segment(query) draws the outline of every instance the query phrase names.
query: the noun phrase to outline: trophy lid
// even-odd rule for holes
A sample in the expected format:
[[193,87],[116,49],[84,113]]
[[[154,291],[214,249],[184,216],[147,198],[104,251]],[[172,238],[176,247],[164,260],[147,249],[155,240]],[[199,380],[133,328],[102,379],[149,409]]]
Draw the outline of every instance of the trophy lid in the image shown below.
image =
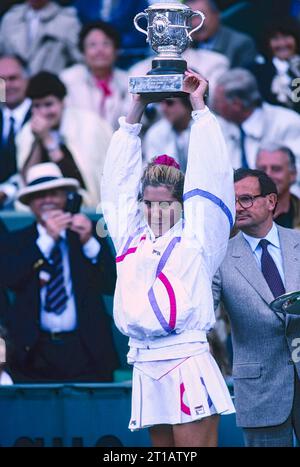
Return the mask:
[[274,311],[278,313],[297,315],[300,315],[300,291],[293,291],[295,292],[290,292],[282,295],[278,297],[273,301],[270,304],[270,308]]
[[192,9],[186,5],[183,4],[175,1],[171,1],[173,2],[161,2],[150,5],[145,11],[161,10],[176,11],[187,11]]

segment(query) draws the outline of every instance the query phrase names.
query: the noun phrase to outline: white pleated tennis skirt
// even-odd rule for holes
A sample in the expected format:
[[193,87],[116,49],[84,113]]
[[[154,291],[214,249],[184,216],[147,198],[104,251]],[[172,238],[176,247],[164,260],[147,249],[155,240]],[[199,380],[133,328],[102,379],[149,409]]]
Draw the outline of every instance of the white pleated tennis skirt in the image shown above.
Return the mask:
[[203,419],[214,414],[231,414],[236,412],[229,392],[223,377],[214,359],[208,350],[198,355],[180,359],[150,362],[135,362],[133,373],[132,402],[132,409],[129,429],[133,431],[159,424],[181,424]]

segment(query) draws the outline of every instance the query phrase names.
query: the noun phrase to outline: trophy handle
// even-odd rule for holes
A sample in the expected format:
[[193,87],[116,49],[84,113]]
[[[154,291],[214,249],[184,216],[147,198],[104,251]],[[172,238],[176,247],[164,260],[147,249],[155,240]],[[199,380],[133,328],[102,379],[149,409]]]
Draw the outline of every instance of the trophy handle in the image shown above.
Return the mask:
[[148,15],[144,12],[140,12],[135,16],[133,21],[136,28],[136,29],[146,35],[148,39],[148,32],[140,27],[138,23],[139,19],[143,17],[148,18]]
[[195,11],[194,11],[192,16],[200,16],[202,20],[199,25],[194,28],[193,30],[188,33],[188,37],[192,40],[192,34],[197,31],[201,28],[205,19],[205,16],[201,11],[197,10]]

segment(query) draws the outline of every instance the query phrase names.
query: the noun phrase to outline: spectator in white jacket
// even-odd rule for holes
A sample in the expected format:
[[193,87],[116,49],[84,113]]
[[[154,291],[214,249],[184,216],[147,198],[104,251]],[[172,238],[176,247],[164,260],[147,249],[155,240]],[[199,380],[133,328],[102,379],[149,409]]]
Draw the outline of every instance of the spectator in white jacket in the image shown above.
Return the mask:
[[[277,141],[291,149],[295,155],[298,174],[300,169],[300,116],[294,111],[278,106],[271,105],[262,101],[255,77],[247,70],[237,68],[228,71],[219,79],[213,97],[213,108],[220,116],[219,120],[227,143],[232,164],[234,168],[244,167],[255,168],[256,157],[258,149],[263,141]],[[296,195],[298,188],[294,187]],[[298,185],[300,180],[298,175]]]
[[30,75],[35,74],[41,70],[46,70],[57,73],[66,67],[80,60],[81,55],[77,47],[78,36],[80,28],[80,23],[77,17],[75,9],[71,7],[61,7],[58,4],[48,0],[28,0],[23,4],[14,6],[4,15],[0,27],[0,54],[12,54],[17,55],[23,60],[27,67]]
[[119,33],[110,24],[100,21],[94,21],[85,25],[81,31],[79,41],[79,46],[84,58],[84,63],[77,64],[63,71],[60,77],[67,87],[68,93],[66,101],[66,105],[80,109],[92,111],[104,119],[115,129],[120,116],[126,113],[130,97],[128,94],[128,81],[127,72],[115,67],[120,41]]
[[45,162],[53,162],[57,164],[64,176],[77,179],[81,188],[85,206],[96,208],[100,200],[100,192],[99,187],[106,153],[111,137],[111,128],[105,121],[91,112],[77,109],[65,108],[64,101],[66,94],[66,88],[57,76],[48,72],[41,72],[29,80],[27,95],[32,99],[32,118],[23,128],[17,138],[17,166],[25,179],[28,170],[31,166]]

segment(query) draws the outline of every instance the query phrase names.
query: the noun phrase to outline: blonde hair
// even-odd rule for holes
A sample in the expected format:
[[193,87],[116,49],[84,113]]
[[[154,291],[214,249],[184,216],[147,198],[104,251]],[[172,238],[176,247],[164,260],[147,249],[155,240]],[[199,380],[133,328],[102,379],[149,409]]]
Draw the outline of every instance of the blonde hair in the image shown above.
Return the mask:
[[148,186],[166,186],[170,191],[173,196],[181,203],[183,202],[184,176],[183,172],[179,169],[173,166],[166,165],[162,164],[157,164],[154,158],[147,166],[144,171],[141,181],[142,185],[141,192],[141,199],[143,199],[145,188]]

